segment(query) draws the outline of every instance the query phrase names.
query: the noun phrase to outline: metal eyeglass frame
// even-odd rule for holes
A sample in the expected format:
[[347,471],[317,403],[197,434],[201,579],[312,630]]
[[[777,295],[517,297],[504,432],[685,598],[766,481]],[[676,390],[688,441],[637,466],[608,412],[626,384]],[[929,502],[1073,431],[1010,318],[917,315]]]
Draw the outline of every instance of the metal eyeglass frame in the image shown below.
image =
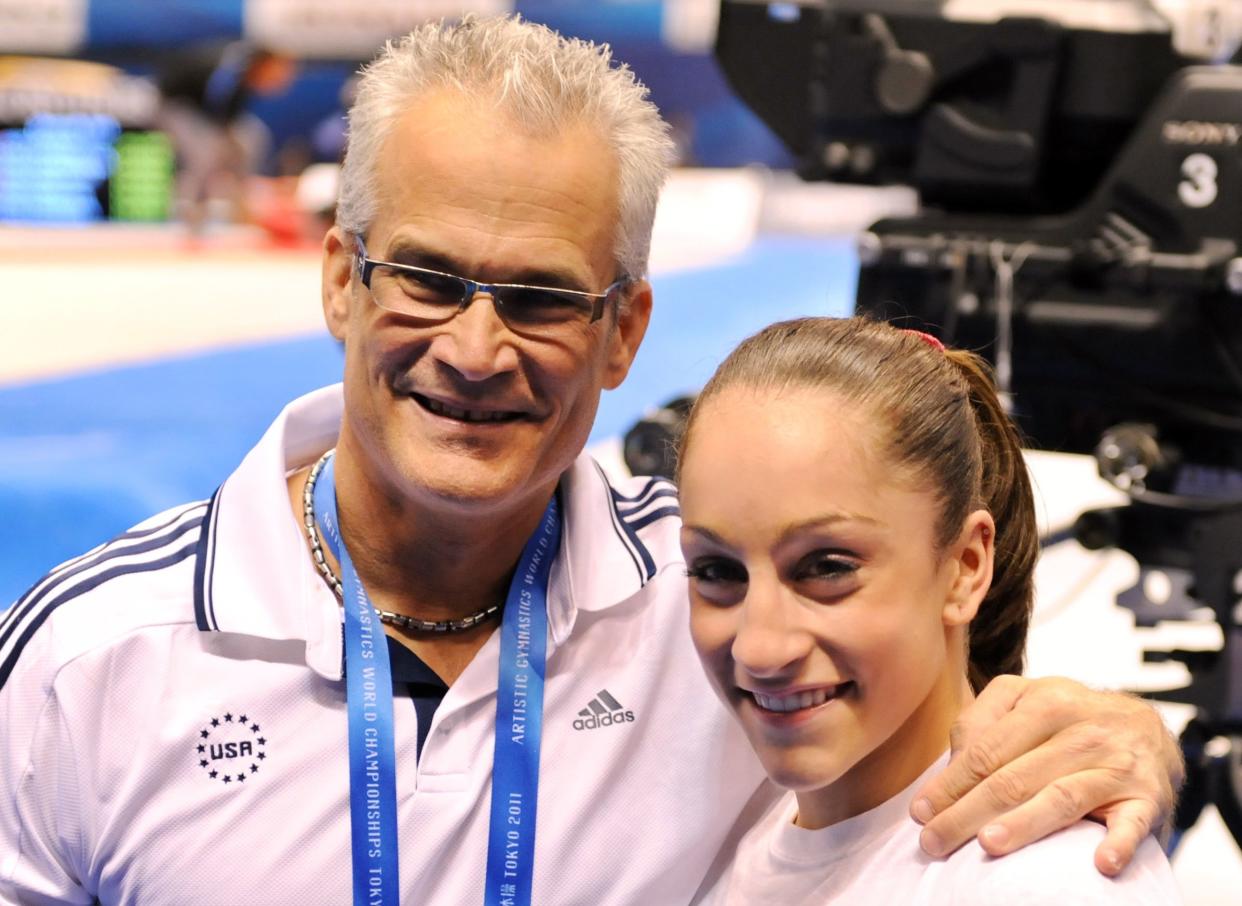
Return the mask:
[[462,299],[457,309],[442,321],[448,321],[467,308],[480,293],[487,293],[503,320],[505,305],[503,295],[505,290],[512,289],[532,290],[589,300],[591,304],[590,324],[601,318],[608,298],[631,282],[629,276],[624,276],[608,286],[601,294],[564,288],[510,283],[484,283],[449,273],[427,268],[370,258],[361,235],[354,233],[353,237],[355,242],[356,262],[355,268],[364,286],[370,291],[372,273],[377,266],[392,268],[397,271],[419,274],[427,274],[455,281],[462,287]]

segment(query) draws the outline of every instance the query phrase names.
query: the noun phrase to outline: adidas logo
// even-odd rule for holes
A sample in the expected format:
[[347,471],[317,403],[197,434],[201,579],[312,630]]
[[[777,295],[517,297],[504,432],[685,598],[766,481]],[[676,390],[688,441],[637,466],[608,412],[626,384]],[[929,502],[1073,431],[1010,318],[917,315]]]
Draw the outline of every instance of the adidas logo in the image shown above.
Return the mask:
[[574,730],[585,730],[611,726],[635,721],[634,711],[626,710],[607,690],[602,690],[589,702],[587,707],[578,711],[579,717],[573,721]]

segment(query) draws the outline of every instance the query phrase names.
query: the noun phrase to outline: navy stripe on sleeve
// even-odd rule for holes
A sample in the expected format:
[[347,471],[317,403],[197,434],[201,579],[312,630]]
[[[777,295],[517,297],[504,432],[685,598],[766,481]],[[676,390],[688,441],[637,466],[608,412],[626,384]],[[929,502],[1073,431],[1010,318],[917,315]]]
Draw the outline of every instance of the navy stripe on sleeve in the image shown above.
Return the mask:
[[658,500],[670,499],[676,504],[678,496],[677,491],[673,486],[665,484],[655,488],[639,502],[631,504],[618,504],[618,510],[624,518],[632,516]]
[[593,463],[608,494],[608,508],[611,524],[616,535],[629,556],[638,574],[640,585],[645,583],[642,566],[635,550],[630,543],[627,534],[621,528],[622,522],[620,516],[617,512],[615,498],[617,493],[609,482],[605,473],[598,463]]
[[39,582],[6,613],[0,624],[0,652],[2,652],[21,624],[40,607],[41,602],[50,595],[68,587],[77,587],[76,578],[107,563],[159,551],[172,545],[185,534],[197,530],[203,523],[203,516],[186,517],[194,508],[183,511],[177,518],[182,522],[174,521],[158,529],[162,534],[148,535],[145,531],[129,537],[122,535],[100,548],[93,554],[58,572],[53,572]]
[[218,503],[222,486],[212,496],[208,505],[197,544],[195,570],[193,582],[193,596],[196,625],[202,631],[211,631],[219,629],[214,620],[214,607],[211,606],[209,585],[214,564],[214,549],[215,527],[218,516]]
[[669,506],[653,510],[636,519],[630,520],[626,520],[626,524],[636,532],[659,520],[667,517],[680,516],[680,510],[678,506]]
[[619,494],[610,486],[608,487],[612,496],[613,511],[615,515],[614,521],[625,534],[625,538],[629,542],[627,546],[641,559],[640,580],[642,584],[653,577],[656,571],[655,562],[646,546],[637,535],[637,530],[629,524],[625,520],[617,510]]
[[133,563],[119,563],[78,583],[64,588],[62,592],[49,600],[33,616],[7,657],[0,665],[0,690],[4,687],[26,645],[48,617],[59,607],[117,577],[160,570],[177,564],[196,552],[197,544],[196,540],[156,560]]

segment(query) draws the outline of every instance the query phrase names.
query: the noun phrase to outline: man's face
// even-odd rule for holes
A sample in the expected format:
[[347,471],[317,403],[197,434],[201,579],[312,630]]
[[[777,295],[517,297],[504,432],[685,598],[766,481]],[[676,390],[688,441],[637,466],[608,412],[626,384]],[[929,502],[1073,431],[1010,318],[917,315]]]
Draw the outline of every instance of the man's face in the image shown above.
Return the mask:
[[[345,345],[345,413],[341,441],[386,493],[434,507],[504,512],[543,500],[586,443],[602,388],[614,388],[625,378],[650,313],[650,288],[642,281],[628,291],[629,309],[618,318],[613,311],[550,337],[535,338],[510,331],[486,294],[446,323],[430,325],[379,308],[352,269],[353,241],[334,229],[324,243],[324,307],[329,328]],[[486,282],[548,285],[599,293],[619,277],[613,254],[618,214],[617,171],[614,153],[594,130],[577,124],[553,136],[533,137],[490,106],[445,89],[420,97],[397,119],[379,155],[376,173],[377,215],[365,237],[369,257],[430,268]]]

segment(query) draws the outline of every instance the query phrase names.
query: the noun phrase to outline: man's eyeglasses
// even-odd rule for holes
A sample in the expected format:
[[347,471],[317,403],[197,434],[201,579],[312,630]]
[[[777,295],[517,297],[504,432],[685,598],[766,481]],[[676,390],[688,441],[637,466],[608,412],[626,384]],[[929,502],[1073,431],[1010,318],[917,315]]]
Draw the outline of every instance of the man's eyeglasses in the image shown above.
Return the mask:
[[569,289],[515,284],[488,284],[431,269],[369,258],[362,237],[355,234],[356,266],[362,283],[369,289],[376,304],[386,310],[430,323],[444,323],[465,309],[481,292],[489,295],[501,319],[514,331],[547,334],[567,325],[595,322],[601,317],[607,304],[617,298],[630,281],[627,277],[614,282],[600,294]]

